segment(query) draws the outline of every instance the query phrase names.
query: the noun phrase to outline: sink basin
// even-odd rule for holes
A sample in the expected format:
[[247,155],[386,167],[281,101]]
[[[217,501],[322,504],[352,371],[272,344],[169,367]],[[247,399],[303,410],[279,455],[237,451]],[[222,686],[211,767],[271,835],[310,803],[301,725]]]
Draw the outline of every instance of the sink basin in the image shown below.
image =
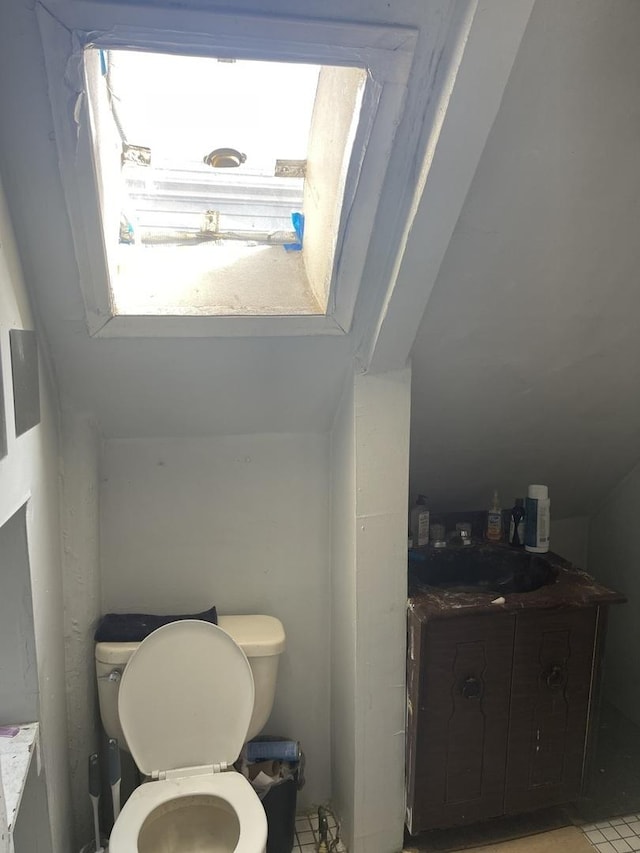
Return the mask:
[[480,544],[463,547],[439,549],[430,548],[410,553],[410,570],[412,578],[420,584],[456,592],[475,594],[486,592],[500,594],[531,592],[555,582],[558,573],[547,557],[505,547]]

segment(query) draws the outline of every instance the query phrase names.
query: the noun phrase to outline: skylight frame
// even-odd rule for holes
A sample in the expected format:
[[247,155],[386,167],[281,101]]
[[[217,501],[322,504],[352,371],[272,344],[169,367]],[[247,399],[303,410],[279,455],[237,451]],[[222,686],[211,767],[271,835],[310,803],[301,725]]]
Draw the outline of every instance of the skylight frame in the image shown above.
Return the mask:
[[[90,46],[84,49],[83,62],[95,171],[98,184],[103,238],[110,260],[110,287],[115,313],[172,316],[325,316],[331,290],[343,197],[367,75],[360,66],[306,66],[300,79],[296,63],[257,63],[260,67],[274,65],[259,76],[272,82],[254,108],[242,99],[241,117],[234,120],[233,69],[238,68],[256,101],[255,62],[220,63],[218,59],[179,55],[175,74],[171,70],[172,54],[110,50]],[[151,59],[145,79],[172,79],[170,84],[186,94],[191,74],[196,78],[190,94],[175,101],[175,89],[152,110],[150,133],[145,134],[143,85],[127,105],[127,65],[139,74],[147,56]],[[212,118],[221,112],[219,144],[233,142],[243,150],[234,152],[248,162],[239,169],[214,170],[202,163],[202,151],[211,150]],[[304,177],[281,177],[275,173],[279,155],[305,164]],[[122,162],[128,146],[143,158],[133,191]],[[225,78],[219,99],[212,92],[206,109],[206,92],[221,67]],[[302,126],[297,121],[297,108],[289,99],[296,90],[306,101]],[[256,136],[254,121],[277,123],[277,130]],[[180,149],[181,132],[174,133],[172,122],[190,126],[185,148]],[[253,236],[242,227],[243,217],[250,232],[260,217],[263,227]],[[126,120],[137,97],[135,125]],[[295,78],[289,90],[281,85],[284,77]],[[121,76],[110,74],[112,59]],[[291,149],[288,133],[299,138]],[[161,186],[178,176],[170,190]],[[134,76],[130,81],[132,91],[139,87]],[[149,95],[155,105],[159,98],[151,91]],[[280,86],[273,88],[273,78],[280,78]]]
[[[417,35],[413,28],[315,20],[166,9],[159,15],[148,10],[118,10],[118,23],[105,24],[104,8],[100,10],[101,29],[74,29],[69,40],[69,30],[38,5],[38,15],[48,73],[62,180],[70,217],[89,333],[104,336],[201,336],[343,334],[349,330],[383,186],[389,154],[402,111]],[[98,192],[92,161],[92,144],[81,70],[82,52],[87,45],[109,49],[129,48],[194,55],[362,67],[368,74],[345,187],[334,259],[334,276],[326,315],[264,316],[140,316],[115,314],[110,299],[108,264],[99,215]],[[152,19],[162,26],[144,26]]]

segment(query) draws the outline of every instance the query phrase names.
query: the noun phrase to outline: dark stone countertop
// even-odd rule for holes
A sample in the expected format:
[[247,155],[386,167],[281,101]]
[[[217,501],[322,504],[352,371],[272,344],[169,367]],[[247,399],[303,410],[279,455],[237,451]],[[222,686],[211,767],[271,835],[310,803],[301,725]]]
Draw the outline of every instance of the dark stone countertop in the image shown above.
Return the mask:
[[515,550],[504,544],[476,543],[470,546],[437,550],[430,546],[410,552],[409,567],[409,606],[421,619],[446,618],[462,615],[496,612],[515,612],[526,609],[570,609],[622,603],[626,601],[625,596],[603,586],[588,574],[552,552],[542,555],[531,555],[522,550]]

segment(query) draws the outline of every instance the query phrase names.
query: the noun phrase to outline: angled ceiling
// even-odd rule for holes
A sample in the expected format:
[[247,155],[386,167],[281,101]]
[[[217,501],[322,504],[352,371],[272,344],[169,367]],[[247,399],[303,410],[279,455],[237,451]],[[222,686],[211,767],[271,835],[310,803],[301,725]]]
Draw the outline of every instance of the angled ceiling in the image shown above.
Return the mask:
[[429,495],[433,506],[464,508],[485,506],[497,486],[506,506],[531,482],[549,483],[555,518],[590,512],[640,458],[640,239],[640,101],[637,94],[640,77],[640,6],[633,0],[537,0],[497,117],[447,251],[413,348],[412,489]]
[[[449,209],[426,195],[422,209],[416,197],[413,226],[406,237],[396,284],[381,325],[392,366],[409,347],[425,302],[427,306],[413,350],[412,488],[427,492],[435,506],[482,506],[497,485],[507,503],[532,480],[549,483],[556,518],[590,511],[640,457],[640,299],[636,280],[640,257],[636,232],[640,202],[639,5],[633,0],[537,0],[479,165],[468,159],[466,187],[453,161],[440,175],[457,182],[460,199]],[[64,405],[95,413],[106,435],[120,436],[328,430],[345,377],[361,342],[379,321],[386,294],[365,286],[352,335],[332,338],[92,339],[87,333],[60,177],[40,39],[32,3],[0,3],[0,164],[26,276],[52,353]],[[434,52],[434,29],[457,27],[475,8],[475,0],[397,0],[371,0],[366,9],[367,21],[415,26],[421,31],[400,134],[420,141],[419,150],[429,159],[429,121],[436,124],[433,92],[425,84],[432,65],[452,58]],[[361,0],[312,0],[304,14],[348,20],[362,17]],[[244,0],[233,8],[296,15],[300,9],[296,0]],[[49,0],[56,11],[106,9],[106,2]],[[439,256],[430,246],[441,210],[451,220],[451,230],[441,229]],[[412,163],[413,181],[401,190],[409,196],[421,180],[424,164]],[[498,6],[479,2],[478,21]],[[204,8],[224,4],[190,0],[189,6]],[[394,182],[397,164],[391,163],[388,180]],[[468,109],[468,122],[477,123],[474,109]],[[163,5],[140,0],[138,7]],[[487,65],[496,52],[488,45]],[[495,47],[503,34],[495,27]]]
[[[77,269],[59,170],[44,58],[33,4],[17,2],[0,6],[0,166],[27,281],[52,354],[63,406],[94,413],[105,436],[198,435],[216,433],[324,431],[330,428],[346,374],[353,369],[355,353],[377,323],[395,260],[377,255],[375,242],[359,298],[353,330],[347,336],[274,338],[90,338],[86,327]],[[477,0],[397,0],[370,0],[364,13],[360,0],[313,0],[305,6],[305,16],[414,27],[418,32],[418,44],[405,97],[406,110],[397,130],[395,156],[391,158],[384,190],[415,217],[410,238],[420,244],[426,226],[415,203],[421,174],[437,140],[432,132],[443,112],[445,90],[455,88],[457,67],[478,22],[486,24],[501,6],[508,10],[504,32],[493,26],[492,57],[487,60],[487,105],[478,98],[471,120],[484,111],[481,130],[467,154],[465,180],[469,182],[496,112],[533,0],[484,3]],[[110,3],[93,0],[46,0],[46,7],[62,22],[72,19],[87,30],[96,19],[115,14],[120,0]],[[233,10],[299,16],[298,0],[239,0]],[[135,4],[124,3],[134,16],[147,14],[150,7],[161,22],[164,9],[176,6],[163,0],[140,0]],[[383,209],[383,228],[392,230],[400,252],[405,247],[405,217],[392,217]],[[401,320],[385,328],[385,340],[400,338],[405,359],[413,333],[409,337]],[[183,6],[196,10],[226,9],[223,0],[191,0]],[[452,227],[467,189],[461,182],[449,213]],[[395,294],[411,292],[416,278],[406,269]],[[443,251],[451,232],[439,236]]]

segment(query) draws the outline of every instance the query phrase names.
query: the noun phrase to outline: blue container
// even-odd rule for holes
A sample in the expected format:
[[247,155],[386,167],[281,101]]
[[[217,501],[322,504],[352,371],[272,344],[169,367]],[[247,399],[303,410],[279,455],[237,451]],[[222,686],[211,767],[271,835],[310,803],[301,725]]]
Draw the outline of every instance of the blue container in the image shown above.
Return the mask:
[[247,742],[245,750],[246,762],[253,763],[261,761],[277,760],[291,762],[298,762],[300,759],[300,746],[299,742],[290,740],[259,740]]

